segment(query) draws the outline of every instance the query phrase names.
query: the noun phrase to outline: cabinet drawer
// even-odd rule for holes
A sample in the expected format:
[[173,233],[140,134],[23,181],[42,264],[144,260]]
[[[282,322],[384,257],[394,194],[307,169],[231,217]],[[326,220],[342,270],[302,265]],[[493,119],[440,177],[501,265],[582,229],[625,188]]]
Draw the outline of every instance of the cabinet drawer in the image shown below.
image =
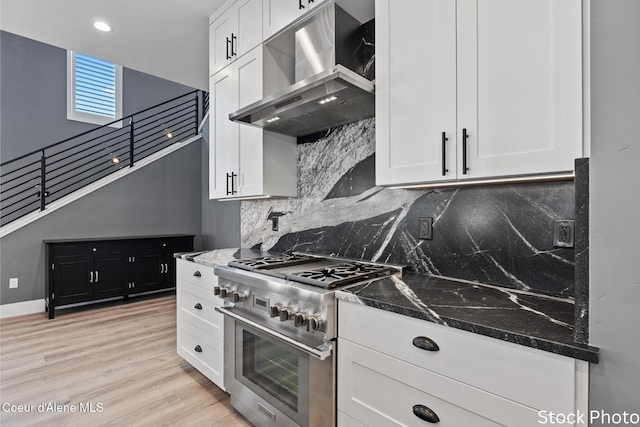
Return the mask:
[[501,426],[515,426],[522,427],[539,425],[538,411],[437,374],[345,340],[339,339],[338,375],[340,379],[338,383],[338,410],[366,425],[424,426],[428,424],[413,413],[414,405],[424,405],[439,417],[438,426],[447,427],[472,426],[476,427]]
[[177,281],[185,281],[202,287],[210,291],[213,298],[213,289],[217,284],[217,276],[214,276],[213,267],[206,266],[192,262],[180,259],[177,259]]
[[[540,410],[567,411],[575,405],[576,361],[571,358],[554,354],[413,318],[369,307],[339,301],[339,336],[420,367]],[[439,347],[439,351],[427,351],[412,345],[415,337],[426,337],[434,341]]]
[[179,282],[177,287],[178,317],[183,318],[199,326],[215,338],[221,340],[223,337],[223,315],[215,310],[215,306],[222,306],[222,300],[212,295],[207,295],[208,291],[198,286],[185,282]]
[[183,319],[178,319],[178,337],[177,350],[178,354],[204,375],[220,387],[224,389],[223,376],[223,342],[213,337],[190,322]]

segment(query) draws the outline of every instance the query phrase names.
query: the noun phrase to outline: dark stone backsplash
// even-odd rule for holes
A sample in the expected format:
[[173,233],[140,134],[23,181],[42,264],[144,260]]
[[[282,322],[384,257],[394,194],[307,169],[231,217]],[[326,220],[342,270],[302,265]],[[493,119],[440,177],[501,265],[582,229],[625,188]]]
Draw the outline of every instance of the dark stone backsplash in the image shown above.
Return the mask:
[[[552,248],[553,219],[574,219],[574,182],[535,183],[428,190],[404,190],[375,186],[374,154],[375,144],[375,119],[368,119],[316,135],[316,141],[298,145],[298,199],[243,201],[241,207],[242,246],[268,250],[310,252],[359,259],[406,265],[419,272],[563,296],[574,296],[574,250]],[[418,240],[418,221],[420,217],[433,217],[433,240]],[[283,212],[278,233],[272,231],[267,217],[270,211]]]

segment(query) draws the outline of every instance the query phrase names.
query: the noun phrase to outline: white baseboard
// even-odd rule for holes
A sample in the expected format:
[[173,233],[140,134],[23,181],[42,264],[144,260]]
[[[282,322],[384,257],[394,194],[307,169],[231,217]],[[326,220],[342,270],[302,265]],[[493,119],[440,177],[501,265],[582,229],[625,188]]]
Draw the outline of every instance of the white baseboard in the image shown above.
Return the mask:
[[38,313],[45,313],[45,299],[40,299],[38,300],[34,300],[15,303],[10,304],[6,304],[0,305],[0,318],[6,318],[29,314]]

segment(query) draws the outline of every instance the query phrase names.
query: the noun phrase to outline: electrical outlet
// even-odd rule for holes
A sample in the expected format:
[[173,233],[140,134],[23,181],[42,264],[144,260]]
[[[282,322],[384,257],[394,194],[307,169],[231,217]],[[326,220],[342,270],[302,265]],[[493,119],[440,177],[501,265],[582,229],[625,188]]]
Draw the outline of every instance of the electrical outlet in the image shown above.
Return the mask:
[[18,288],[18,278],[10,278],[9,283],[9,288]]
[[575,220],[554,220],[553,247],[572,248],[574,247],[575,233]]
[[433,222],[433,218],[429,217],[419,217],[419,239],[424,240],[432,240]]

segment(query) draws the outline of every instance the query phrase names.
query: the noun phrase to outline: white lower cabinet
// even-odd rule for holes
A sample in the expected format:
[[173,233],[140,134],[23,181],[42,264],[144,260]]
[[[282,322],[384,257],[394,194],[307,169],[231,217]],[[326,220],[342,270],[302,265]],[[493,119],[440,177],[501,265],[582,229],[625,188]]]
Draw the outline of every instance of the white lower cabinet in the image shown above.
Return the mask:
[[[587,411],[586,396],[588,363],[570,358],[502,341],[365,306],[339,301],[338,348],[338,426],[423,426],[435,422],[443,426],[538,426],[543,419],[539,414],[540,410],[567,414]],[[417,347],[412,343],[417,336],[437,344],[438,351],[428,351]]]
[[217,282],[217,278],[213,273],[213,268],[178,259],[177,264],[177,353],[199,371],[224,391],[223,346],[223,315],[215,311],[215,306],[221,306],[223,302],[213,294],[213,288]]

